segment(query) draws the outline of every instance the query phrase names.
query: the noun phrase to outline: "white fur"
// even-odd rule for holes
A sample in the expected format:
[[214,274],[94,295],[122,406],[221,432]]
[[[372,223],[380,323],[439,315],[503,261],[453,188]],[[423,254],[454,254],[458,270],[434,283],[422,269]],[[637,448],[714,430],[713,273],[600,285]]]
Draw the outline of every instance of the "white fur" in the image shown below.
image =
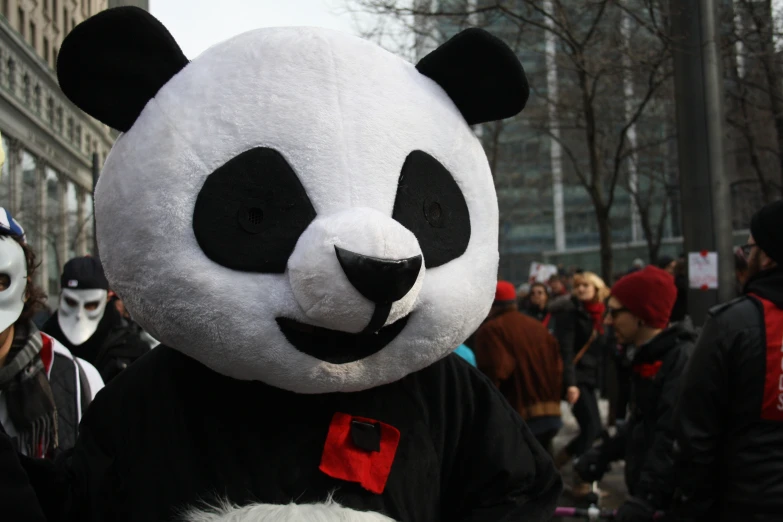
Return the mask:
[[242,507],[235,506],[229,503],[223,503],[216,508],[201,510],[196,509],[188,511],[185,515],[183,522],[395,522],[391,519],[376,512],[360,512],[343,507],[332,501],[319,504],[289,504],[285,505],[263,504],[254,504]]
[[[367,41],[325,29],[279,28],[251,31],[209,49],[168,82],[148,104],[132,128],[118,139],[99,179],[95,200],[99,247],[108,278],[135,319],[156,339],[198,360],[218,372],[239,379],[256,380],[301,393],[357,391],[395,381],[444,357],[480,325],[492,302],[497,272],[498,209],[489,167],[481,145],[443,89],[406,62]],[[406,328],[387,347],[366,359],[340,365],[323,362],[291,347],[274,320],[281,316],[348,332],[357,332],[371,319],[372,305],[349,286],[333,254],[334,243],[366,255],[383,253],[391,258],[415,256],[421,250],[412,235],[391,219],[401,167],[410,152],[419,148],[437,158],[453,175],[468,204],[472,234],[466,253],[437,269],[422,269],[414,289],[392,309],[392,321],[412,312]],[[208,175],[236,155],[255,146],[273,147],[286,158],[300,179],[318,215],[298,243],[285,274],[263,274],[234,271],[212,262],[199,248],[191,225],[196,197]]]

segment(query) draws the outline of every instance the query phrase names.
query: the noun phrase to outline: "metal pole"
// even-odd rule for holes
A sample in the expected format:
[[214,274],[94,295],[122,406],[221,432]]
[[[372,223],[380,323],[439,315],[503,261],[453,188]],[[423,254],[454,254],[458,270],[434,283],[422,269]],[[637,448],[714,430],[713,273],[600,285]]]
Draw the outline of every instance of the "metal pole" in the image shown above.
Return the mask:
[[99,157],[98,153],[93,153],[92,160],[93,193],[93,240],[94,256],[99,259],[99,255],[97,239],[97,223],[95,218],[94,207],[94,202],[95,190],[100,173]]
[[723,128],[723,77],[721,73],[716,10],[719,2],[704,2],[700,0],[670,0],[674,57],[674,75],[678,137],[679,180],[681,192],[684,252],[718,251],[719,290],[690,289],[688,293],[688,312],[696,325],[704,324],[709,308],[731,297],[733,289],[732,233],[730,202],[724,156],[725,152]]

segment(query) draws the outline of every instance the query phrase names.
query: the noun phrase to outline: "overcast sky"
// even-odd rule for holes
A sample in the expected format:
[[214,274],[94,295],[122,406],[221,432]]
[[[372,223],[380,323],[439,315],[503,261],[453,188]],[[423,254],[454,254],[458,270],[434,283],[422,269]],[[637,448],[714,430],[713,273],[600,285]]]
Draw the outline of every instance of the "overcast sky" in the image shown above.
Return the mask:
[[340,0],[150,0],[150,12],[167,27],[181,47],[188,58],[194,58],[209,47],[243,32],[260,27],[289,26],[318,26],[354,33],[352,19],[349,14],[339,14],[344,3]]

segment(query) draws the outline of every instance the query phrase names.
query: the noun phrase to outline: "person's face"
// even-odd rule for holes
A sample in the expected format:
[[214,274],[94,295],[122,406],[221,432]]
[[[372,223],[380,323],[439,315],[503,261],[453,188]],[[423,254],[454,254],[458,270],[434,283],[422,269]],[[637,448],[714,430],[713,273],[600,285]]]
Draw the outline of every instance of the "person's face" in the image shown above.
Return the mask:
[[759,248],[758,248],[752,235],[748,238],[747,251],[747,262],[748,266],[746,274],[746,279],[752,277],[762,271],[772,267],[773,263],[771,259]]
[[531,303],[537,306],[542,309],[546,307],[547,303],[547,294],[545,288],[541,286],[536,286],[531,289],[530,295],[530,299]]
[[613,297],[609,298],[604,323],[609,326],[613,327],[614,333],[618,343],[623,344],[628,344],[633,343],[638,333],[640,327],[638,318],[625,308],[620,301]]
[[669,273],[673,275],[674,275],[676,270],[677,262],[678,261],[674,260],[666,266],[665,270]]
[[556,293],[562,293],[564,286],[562,281],[558,279],[554,279],[550,281],[550,286],[553,292]]
[[574,287],[577,297],[581,301],[590,301],[594,300],[596,295],[596,291],[595,287],[588,282],[580,278],[579,282],[575,283]]

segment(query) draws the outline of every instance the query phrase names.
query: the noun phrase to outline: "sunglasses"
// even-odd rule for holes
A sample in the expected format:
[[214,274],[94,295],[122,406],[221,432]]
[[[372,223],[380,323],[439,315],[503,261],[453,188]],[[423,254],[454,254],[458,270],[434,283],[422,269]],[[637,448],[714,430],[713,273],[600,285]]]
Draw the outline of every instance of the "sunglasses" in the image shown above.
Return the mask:
[[629,309],[628,309],[624,307],[620,308],[607,308],[606,313],[607,317],[610,314],[613,320],[617,318],[621,313],[625,312],[629,312]]

